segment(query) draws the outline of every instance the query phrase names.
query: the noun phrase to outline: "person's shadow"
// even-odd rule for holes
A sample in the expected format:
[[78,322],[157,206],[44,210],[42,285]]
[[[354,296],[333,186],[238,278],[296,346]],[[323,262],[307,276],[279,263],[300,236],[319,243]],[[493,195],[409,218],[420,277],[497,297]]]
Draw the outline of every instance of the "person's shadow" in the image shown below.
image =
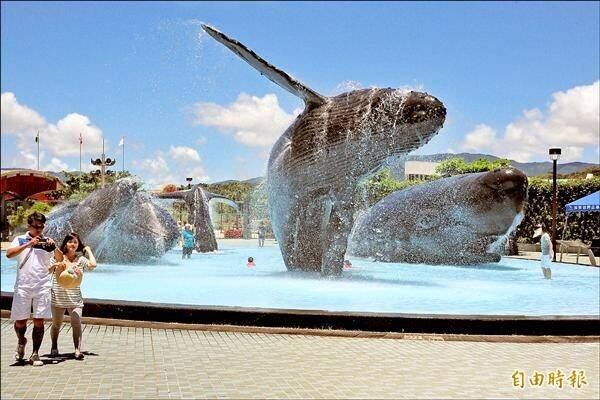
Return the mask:
[[[44,364],[45,365],[49,365],[58,364],[68,360],[82,361],[86,359],[85,358],[81,360],[76,359],[74,353],[60,353],[57,355],[53,356],[49,353],[40,355]],[[17,361],[10,365],[12,367],[22,366],[20,367],[31,365],[26,357],[24,359]],[[99,356],[99,354],[87,351],[83,351],[82,353],[85,357],[92,356]]]

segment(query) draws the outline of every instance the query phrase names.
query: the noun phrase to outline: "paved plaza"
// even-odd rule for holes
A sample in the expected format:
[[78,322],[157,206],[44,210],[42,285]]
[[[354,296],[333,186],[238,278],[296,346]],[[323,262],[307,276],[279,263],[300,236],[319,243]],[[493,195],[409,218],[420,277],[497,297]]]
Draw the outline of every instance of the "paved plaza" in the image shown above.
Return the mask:
[[[210,330],[182,329],[168,325],[133,327],[89,323],[85,325],[83,348],[87,355],[83,362],[72,359],[70,323],[64,323],[59,341],[60,358],[49,358],[50,342],[48,323],[41,354],[46,365],[39,367],[15,363],[13,356],[16,340],[11,321],[3,317],[1,328],[1,399],[24,398],[252,398],[543,398],[578,398],[595,399],[599,398],[599,343],[548,343],[520,343],[513,340],[505,342],[447,340],[442,336],[416,336],[412,339],[393,339],[281,333],[277,334]],[[31,347],[31,326],[27,331],[29,355]]]

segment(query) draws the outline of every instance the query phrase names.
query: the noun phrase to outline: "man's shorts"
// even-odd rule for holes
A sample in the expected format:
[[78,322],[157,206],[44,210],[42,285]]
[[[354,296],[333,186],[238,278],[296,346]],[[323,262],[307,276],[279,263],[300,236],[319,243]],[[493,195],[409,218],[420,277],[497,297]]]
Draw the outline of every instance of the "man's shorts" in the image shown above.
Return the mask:
[[14,291],[11,312],[10,320],[22,320],[29,319],[31,315],[31,311],[33,306],[33,318],[39,318],[48,319],[52,318],[51,307],[51,292],[49,288],[40,292],[21,289],[16,288]]
[[184,257],[186,255],[191,255],[194,248],[192,247],[183,247],[183,253]]

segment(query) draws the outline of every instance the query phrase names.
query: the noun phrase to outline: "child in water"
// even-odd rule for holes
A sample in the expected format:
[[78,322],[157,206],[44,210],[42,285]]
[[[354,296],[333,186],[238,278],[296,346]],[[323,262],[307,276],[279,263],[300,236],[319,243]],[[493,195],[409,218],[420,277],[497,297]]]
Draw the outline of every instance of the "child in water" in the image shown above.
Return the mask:
[[248,259],[247,266],[248,268],[252,268],[256,266],[255,265],[253,257],[249,257]]
[[348,260],[344,260],[344,264],[343,265],[344,269],[351,269],[352,267],[352,265],[350,261]]

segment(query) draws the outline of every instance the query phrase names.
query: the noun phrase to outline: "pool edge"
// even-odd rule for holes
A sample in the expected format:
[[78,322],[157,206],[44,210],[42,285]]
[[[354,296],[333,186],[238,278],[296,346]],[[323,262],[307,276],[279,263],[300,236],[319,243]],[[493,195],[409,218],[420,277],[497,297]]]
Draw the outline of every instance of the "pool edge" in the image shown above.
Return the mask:
[[[86,298],[85,303],[84,316],[93,318],[164,323],[190,324],[292,329],[324,330],[423,334],[466,335],[510,335],[533,336],[600,336],[600,317],[595,315],[571,316],[472,315],[412,314],[361,312],[337,312],[318,310],[301,310],[189,305],[97,299]],[[0,309],[10,310],[13,292],[1,291],[0,296]]]

